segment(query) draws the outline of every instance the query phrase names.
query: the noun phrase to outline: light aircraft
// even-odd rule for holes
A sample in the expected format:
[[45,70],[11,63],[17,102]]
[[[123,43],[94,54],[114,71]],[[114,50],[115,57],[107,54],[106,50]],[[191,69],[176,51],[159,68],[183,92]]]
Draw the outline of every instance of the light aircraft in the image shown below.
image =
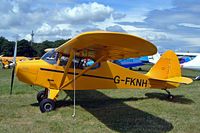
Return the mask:
[[[55,49],[47,52],[40,60],[36,60],[21,62],[17,62],[12,73],[11,88],[10,92],[12,95],[13,82],[15,73],[19,80],[30,85],[35,85],[43,87],[45,89],[37,94],[37,100],[38,100],[41,112],[48,112],[55,109],[55,103],[59,93],[62,90],[74,90],[74,95],[76,90],[85,90],[108,89],[137,89],[156,88],[166,90],[170,97],[172,96],[168,90],[169,89],[177,88],[181,84],[188,84],[192,82],[192,79],[183,77],[181,75],[181,71],[178,59],[173,51],[167,51],[151,69],[147,74],[142,74],[122,67],[111,62],[114,60],[128,58],[133,58],[155,54],[157,52],[157,48],[151,43],[141,38],[131,35],[122,33],[102,31],[95,31],[91,32],[86,32],[77,36]],[[89,59],[94,61],[93,65],[88,66],[84,63],[83,59]]]
[[157,51],[157,53],[151,56],[148,56],[148,59],[150,63],[154,64],[158,63],[156,62],[160,59],[160,55]]
[[136,58],[132,58],[124,59],[114,60],[113,63],[117,64],[126,68],[132,69],[132,67],[139,67],[138,70],[140,70],[142,69],[138,66],[142,66],[146,64],[147,63],[149,63],[148,58],[147,56],[143,56],[145,57]]
[[187,69],[196,70],[200,70],[200,53],[176,53],[176,54],[179,58],[181,65],[182,68]]
[[[2,54],[0,57],[0,61],[2,64],[2,68],[4,69],[11,68],[13,64],[13,57],[4,57]],[[24,61],[28,60],[28,58],[23,56],[20,56],[16,57],[16,59],[17,63],[19,61]]]

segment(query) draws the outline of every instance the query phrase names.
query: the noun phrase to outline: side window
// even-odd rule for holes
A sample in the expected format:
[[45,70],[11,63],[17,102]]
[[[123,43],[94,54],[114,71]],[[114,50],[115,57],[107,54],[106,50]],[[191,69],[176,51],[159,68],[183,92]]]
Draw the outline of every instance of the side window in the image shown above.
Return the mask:
[[65,66],[67,64],[69,57],[62,55],[64,56],[61,56],[60,60],[60,64],[58,65],[62,66]]
[[[94,64],[94,60],[90,59],[83,58],[79,57],[75,57],[77,58],[73,59],[71,64],[70,68],[74,68],[74,64],[75,64],[75,68],[80,69],[85,69],[93,64]],[[69,59],[69,56],[62,55],[60,58],[60,61],[59,66],[66,66],[67,63]],[[100,63],[98,64],[91,69],[95,69],[99,67],[100,67]]]

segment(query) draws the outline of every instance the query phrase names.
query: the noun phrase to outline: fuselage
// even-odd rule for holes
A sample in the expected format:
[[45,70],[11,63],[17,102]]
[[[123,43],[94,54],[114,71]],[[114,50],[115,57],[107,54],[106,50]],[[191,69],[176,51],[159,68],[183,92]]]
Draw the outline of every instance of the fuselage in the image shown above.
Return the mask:
[[182,58],[185,57],[189,59],[189,60],[182,63],[181,62],[181,67],[185,69],[196,70],[198,70],[199,72],[200,68],[200,53],[176,53],[178,57]]
[[[100,63],[96,66],[82,75],[76,80],[62,89],[65,90],[73,90],[74,82],[77,90],[108,89],[124,89],[145,88],[162,88],[164,84],[164,86],[168,88],[176,88],[180,84],[151,80],[149,76],[144,74],[139,73],[120,66],[109,61],[105,61]],[[44,56],[39,60],[35,60],[20,62],[17,63],[16,70],[16,74],[19,80],[28,84],[40,86],[45,88],[54,89],[60,89],[61,81],[64,75],[65,65],[61,64],[64,62],[60,61],[62,57],[59,59],[51,54],[46,53],[48,54]],[[81,72],[88,67],[83,65],[77,60],[83,61],[77,57],[76,60],[72,62],[71,66],[68,71],[67,76],[64,82],[66,84]],[[76,68],[74,70],[73,66],[75,64]]]

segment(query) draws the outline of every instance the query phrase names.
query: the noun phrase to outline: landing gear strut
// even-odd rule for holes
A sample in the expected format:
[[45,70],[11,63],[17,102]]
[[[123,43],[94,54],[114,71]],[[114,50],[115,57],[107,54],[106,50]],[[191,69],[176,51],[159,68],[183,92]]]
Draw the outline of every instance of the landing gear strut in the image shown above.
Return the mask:
[[167,98],[171,100],[174,98],[174,96],[170,93],[171,92],[166,89],[164,89],[168,94]]

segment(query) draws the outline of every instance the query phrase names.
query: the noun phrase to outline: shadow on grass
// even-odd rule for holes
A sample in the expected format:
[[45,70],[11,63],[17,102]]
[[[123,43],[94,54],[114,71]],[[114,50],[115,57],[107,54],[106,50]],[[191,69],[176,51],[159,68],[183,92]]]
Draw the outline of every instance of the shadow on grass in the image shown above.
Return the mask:
[[[156,116],[153,115],[146,112],[130,106],[124,103],[124,102],[128,101],[132,101],[143,100],[148,99],[148,97],[140,98],[111,98],[102,93],[98,91],[93,90],[91,91],[76,91],[76,105],[80,105],[83,108],[89,112],[101,122],[106,125],[106,126],[112,130],[119,132],[126,132],[157,133],[161,133],[170,131],[173,129],[173,125],[165,120]],[[56,108],[59,108],[67,106],[72,106],[74,101],[70,100],[66,101],[67,100],[58,100],[56,103]],[[67,93],[73,100],[73,91],[67,91]],[[38,106],[38,103],[33,103],[35,104],[30,104],[33,106]]]
[[[153,115],[146,112],[130,106],[124,103],[126,101],[134,101],[146,99],[147,98],[125,98],[113,99],[98,91],[76,91],[76,104],[81,106],[83,108],[89,112],[105,125],[112,130],[119,132],[131,132],[152,133],[160,133],[167,132],[173,129],[173,125],[165,120],[156,116]],[[73,105],[73,101],[69,100],[67,101],[57,101],[57,108],[59,108],[65,106],[71,106]],[[73,99],[73,92],[68,90],[67,94]]]
[[175,97],[173,99],[169,99],[168,96],[168,94],[162,93],[146,93],[145,96],[147,96],[148,99],[157,98],[155,99],[163,100],[176,103],[185,104],[190,104],[194,103],[194,101],[190,99],[186,98],[182,95],[172,95]]

